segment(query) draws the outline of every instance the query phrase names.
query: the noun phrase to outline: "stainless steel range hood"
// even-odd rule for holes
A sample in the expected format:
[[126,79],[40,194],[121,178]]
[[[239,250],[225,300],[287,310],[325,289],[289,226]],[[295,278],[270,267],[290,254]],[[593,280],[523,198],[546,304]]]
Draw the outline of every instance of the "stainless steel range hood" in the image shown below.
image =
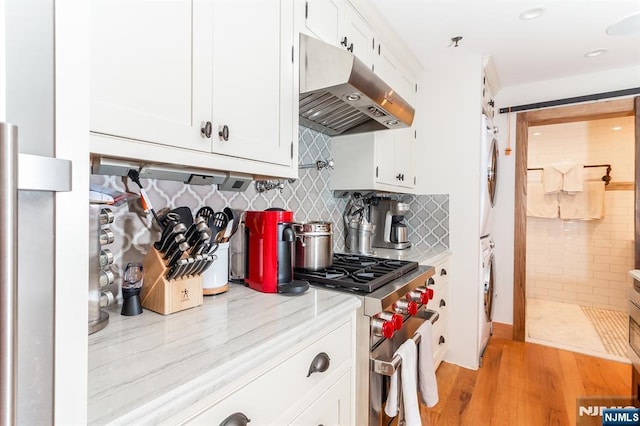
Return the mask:
[[412,107],[368,67],[351,53],[343,49],[302,34],[300,34],[300,79],[299,112],[300,124],[331,136],[367,132],[388,129],[397,129],[411,126],[415,111]]

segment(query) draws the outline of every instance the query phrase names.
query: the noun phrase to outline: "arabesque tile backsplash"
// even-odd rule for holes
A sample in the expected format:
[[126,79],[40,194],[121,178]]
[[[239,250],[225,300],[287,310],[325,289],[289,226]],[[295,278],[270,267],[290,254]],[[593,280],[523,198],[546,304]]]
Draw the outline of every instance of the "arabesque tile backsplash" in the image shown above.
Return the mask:
[[[284,189],[258,193],[253,184],[244,192],[232,192],[220,191],[214,186],[189,185],[180,182],[140,179],[156,211],[168,207],[189,206],[194,212],[206,205],[219,212],[226,206],[239,211],[262,210],[272,207],[278,207],[293,211],[296,221],[324,220],[334,222],[334,252],[344,252],[344,238],[342,214],[347,202],[347,198],[334,198],[333,193],[329,188],[330,171],[311,168],[299,170],[299,179],[292,183],[285,181]],[[120,273],[127,262],[141,261],[147,252],[148,248],[159,237],[160,232],[153,223],[151,214],[145,216],[138,199],[118,207],[112,207],[115,219],[111,227],[115,235],[115,241],[107,247],[114,253],[114,262],[111,267],[116,279],[114,285],[121,283]],[[421,244],[436,249],[449,247],[449,195],[402,195],[400,199],[410,204],[410,213],[406,216],[409,238],[413,245]],[[330,158],[329,137],[304,127],[299,127],[299,164],[306,164]],[[121,191],[138,192],[137,186],[124,177],[114,176],[91,175],[91,184]],[[234,238],[240,238],[238,233]]]

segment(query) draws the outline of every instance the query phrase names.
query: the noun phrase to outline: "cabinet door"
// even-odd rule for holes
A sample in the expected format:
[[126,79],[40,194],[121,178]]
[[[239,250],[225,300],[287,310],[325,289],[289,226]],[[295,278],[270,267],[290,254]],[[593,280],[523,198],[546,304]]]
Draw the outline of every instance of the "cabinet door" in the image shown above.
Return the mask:
[[396,177],[398,173],[394,162],[395,152],[395,131],[391,130],[383,130],[375,133],[376,176],[376,182],[384,184],[395,185],[398,183]]
[[344,34],[346,38],[346,47],[353,53],[365,64],[371,68],[373,61],[373,30],[365,20],[358,14],[356,10],[347,3],[345,6]]
[[328,43],[335,45],[339,45],[341,32],[343,27],[342,22],[344,18],[344,1],[338,0],[307,0],[305,4],[305,26],[315,37]]
[[403,98],[412,105],[415,99],[415,83],[403,66],[392,52],[384,43],[378,43],[374,55],[374,72]]
[[171,1],[149,0],[91,0],[91,131],[103,134],[203,151],[211,151],[211,141],[201,136],[201,128],[211,115],[211,37],[210,33],[211,3],[203,0],[175,0]]
[[325,392],[309,407],[290,424],[293,425],[348,425],[352,422],[350,409],[351,405],[350,390],[350,372],[343,376]]
[[[238,157],[285,165],[290,165],[292,161],[294,135],[293,20],[293,0],[270,1],[258,0],[218,0],[213,3],[213,133],[213,152]],[[220,135],[225,125],[228,130],[228,137],[225,141]]]
[[[415,186],[414,181],[414,140],[414,128],[402,129],[394,130],[395,136],[395,152],[394,163],[396,172],[395,176],[395,184],[402,187],[412,188]],[[400,174],[400,178],[396,177]]]

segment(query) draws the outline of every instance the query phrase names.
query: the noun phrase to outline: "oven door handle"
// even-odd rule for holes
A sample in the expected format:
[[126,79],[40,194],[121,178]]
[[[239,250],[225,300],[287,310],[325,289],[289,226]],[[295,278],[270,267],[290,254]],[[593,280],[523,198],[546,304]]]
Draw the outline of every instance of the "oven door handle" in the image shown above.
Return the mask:
[[[381,375],[390,376],[400,367],[402,360],[400,356],[394,355],[392,359],[388,361],[375,358],[370,358],[372,370],[376,373]],[[427,309],[423,311],[419,311],[416,316],[425,320],[429,320],[433,325],[439,318],[439,312]],[[421,335],[416,332],[411,338],[415,343],[417,345],[421,342]]]

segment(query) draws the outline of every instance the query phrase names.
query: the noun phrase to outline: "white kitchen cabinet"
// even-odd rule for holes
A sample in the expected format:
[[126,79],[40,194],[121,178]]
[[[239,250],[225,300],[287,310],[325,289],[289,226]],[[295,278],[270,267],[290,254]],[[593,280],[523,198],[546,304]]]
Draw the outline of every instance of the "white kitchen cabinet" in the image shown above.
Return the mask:
[[434,297],[428,304],[428,308],[434,310],[439,313],[439,320],[434,324],[432,338],[432,344],[434,368],[437,368],[444,358],[448,347],[449,297],[450,255],[447,254],[432,264],[435,268],[435,274],[427,281],[427,287],[434,290]]
[[376,132],[350,135],[338,136],[331,138],[331,150],[335,165],[331,175],[330,186],[332,190],[349,190],[362,191],[375,190],[404,193],[412,193],[415,187],[414,156],[415,133],[412,128],[394,130],[385,130]]
[[417,88],[415,80],[405,68],[401,62],[387,45],[378,38],[374,54],[373,69],[375,73],[411,105],[415,105]]
[[304,18],[306,33],[313,36],[318,39],[334,45],[339,45],[341,35],[343,30],[344,12],[345,3],[344,0],[307,0],[305,3]]
[[[306,344],[294,349],[294,353],[280,360],[243,385],[215,398],[215,402],[191,416],[183,424],[197,425],[208,424],[220,424],[232,414],[239,413],[251,420],[251,424],[312,424],[307,422],[313,419],[330,424],[353,424],[354,381],[352,369],[355,350],[353,320],[346,322],[341,322],[306,340]],[[326,370],[309,373],[310,369],[315,360],[322,360],[326,362]]]
[[495,104],[494,99],[494,95],[492,85],[486,71],[483,70],[482,81],[482,105],[483,111],[486,115],[492,119],[494,118],[494,108]]
[[374,42],[374,33],[372,28],[362,16],[347,2],[343,0],[306,0],[304,11],[304,25],[301,31],[326,42],[346,49],[353,53],[370,68],[373,62]]
[[293,175],[297,156],[297,63],[293,26],[293,1],[228,0],[224,1],[184,0],[164,1],[134,0],[125,2],[113,0],[93,0],[91,27],[91,106],[92,152],[104,155],[250,173]]

